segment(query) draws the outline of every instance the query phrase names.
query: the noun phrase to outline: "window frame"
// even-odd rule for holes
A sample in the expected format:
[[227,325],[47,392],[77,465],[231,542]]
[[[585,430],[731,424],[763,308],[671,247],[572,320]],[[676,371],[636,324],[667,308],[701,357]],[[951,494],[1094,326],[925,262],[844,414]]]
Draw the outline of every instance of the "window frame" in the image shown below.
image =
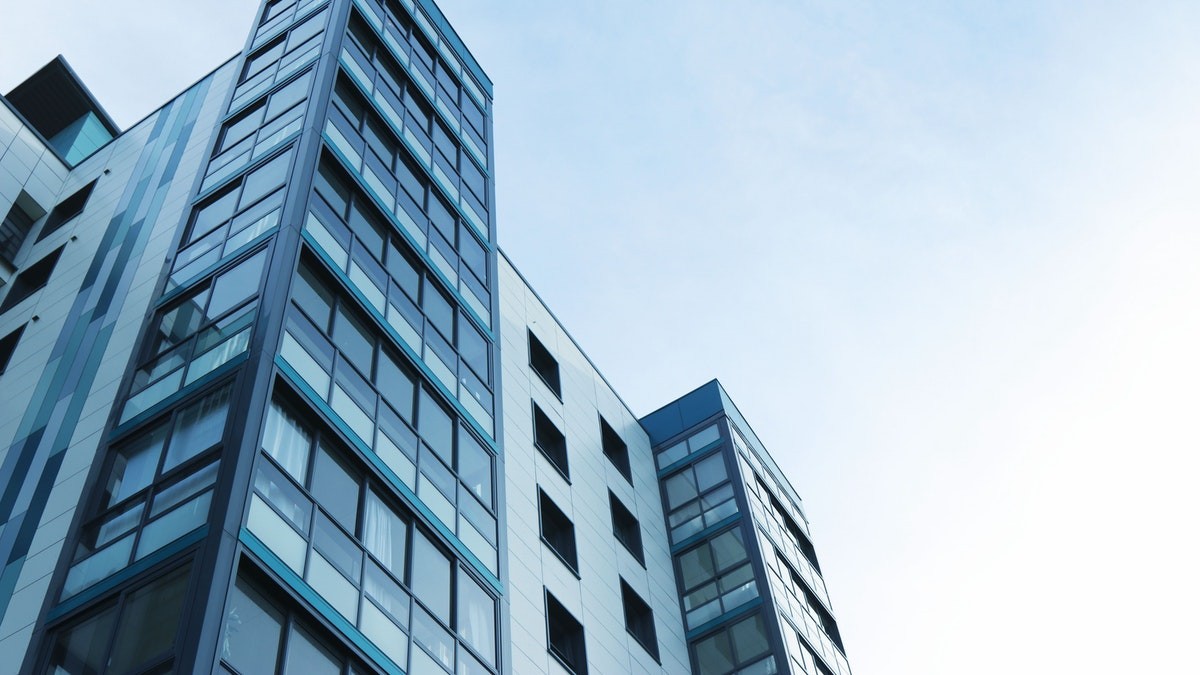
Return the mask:
[[[537,375],[539,380],[552,392],[561,403],[563,399],[561,381],[561,372],[559,362],[539,338],[531,330],[527,330],[528,338],[528,349],[529,367]],[[543,366],[537,365],[541,359],[548,359],[552,365],[552,372],[543,372]]]
[[627,583],[623,577],[619,577],[622,603],[626,631],[656,662],[661,664],[656,627],[653,611],[649,604]]
[[[571,613],[569,609],[550,592],[548,588],[544,588],[544,602],[546,617],[546,626],[547,652],[569,672],[575,675],[587,675],[586,636],[582,623]],[[569,650],[565,650],[554,642],[555,630],[561,631],[565,628],[570,632],[563,636],[573,642]],[[578,650],[577,654],[569,653]]]
[[[614,537],[633,557],[644,569],[645,565],[643,541],[640,523],[633,512],[609,489],[610,513]],[[633,536],[629,536],[629,531],[632,527]],[[635,541],[628,541],[631,537]]]
[[[574,523],[570,518],[539,485],[538,492],[539,539],[567,568],[575,576],[579,578],[578,544],[576,536]],[[547,527],[554,528],[548,535]],[[559,550],[567,548],[569,544],[569,550]]]

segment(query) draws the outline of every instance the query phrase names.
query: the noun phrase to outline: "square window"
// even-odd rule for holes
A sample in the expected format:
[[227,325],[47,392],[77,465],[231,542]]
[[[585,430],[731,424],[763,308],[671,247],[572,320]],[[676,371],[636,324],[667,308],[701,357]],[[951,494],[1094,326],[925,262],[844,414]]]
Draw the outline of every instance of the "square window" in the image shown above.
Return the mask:
[[585,639],[582,625],[556,598],[547,591],[545,596],[549,652],[569,670],[577,675],[586,675],[587,671]]
[[529,331],[528,336],[529,340],[530,366],[555,395],[561,400],[562,395],[558,362],[544,345],[533,333]]
[[46,286],[52,273],[63,250],[62,246],[26,268],[11,282],[9,291],[0,307],[0,312],[4,312],[18,304]]
[[644,558],[640,525],[636,518],[610,490],[610,506],[614,535],[639,563],[644,566]]
[[51,210],[37,240],[40,241],[59,229],[63,225],[81,213],[97,181],[93,181],[62,201]]
[[601,416],[600,420],[601,436],[603,453],[628,481],[632,484],[632,477],[627,445],[612,427]]
[[574,528],[573,524],[567,516],[544,492],[539,489],[539,507],[541,539],[577,576],[578,564]]
[[7,368],[23,333],[25,326],[23,325],[0,339],[0,375],[3,375]]
[[653,613],[649,605],[621,578],[621,591],[625,622],[627,632],[637,640],[655,660],[659,661],[659,654]]
[[565,437],[548,417],[535,403],[533,407],[534,443],[541,452],[559,471],[563,476],[569,480],[568,458]]

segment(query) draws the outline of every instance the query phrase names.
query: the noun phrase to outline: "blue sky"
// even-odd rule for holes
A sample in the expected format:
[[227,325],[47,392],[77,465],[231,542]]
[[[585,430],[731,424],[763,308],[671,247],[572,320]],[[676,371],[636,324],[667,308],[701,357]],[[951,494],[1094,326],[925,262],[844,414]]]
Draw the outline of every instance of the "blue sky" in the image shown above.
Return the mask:
[[[1200,201],[1200,4],[1177,2],[630,2],[443,1],[442,7],[496,83],[495,142],[500,243],[636,412],[644,413],[715,376],[722,381],[804,497],[852,666],[858,675],[1193,671],[1199,588],[1193,570],[1198,433]],[[0,88],[7,89],[61,50],[123,126],[137,120],[240,48],[256,2],[222,0],[208,3],[47,3],[7,8],[0,30]],[[157,58],[182,44],[188,54]]]

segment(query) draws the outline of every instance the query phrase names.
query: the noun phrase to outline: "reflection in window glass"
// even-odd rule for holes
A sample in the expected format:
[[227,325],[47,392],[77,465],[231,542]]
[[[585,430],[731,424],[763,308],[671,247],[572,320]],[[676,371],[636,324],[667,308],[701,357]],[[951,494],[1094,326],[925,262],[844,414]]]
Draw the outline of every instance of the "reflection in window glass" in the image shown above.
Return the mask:
[[370,490],[366,497],[363,521],[363,542],[372,554],[399,579],[405,580],[404,567],[406,559],[407,534],[408,524],[378,497],[374,490]]
[[101,672],[104,665],[103,661],[108,648],[116,612],[115,608],[109,608],[75,626],[60,632],[54,643],[48,668],[48,673],[77,673],[88,675]]
[[338,675],[341,671],[340,664],[303,629],[294,629],[289,637],[287,652],[286,673],[303,673],[307,675]]
[[495,658],[495,628],[494,624],[495,606],[494,600],[460,567],[458,574],[458,616],[459,634],[478,652],[488,657],[492,663]]
[[110,506],[130,496],[150,484],[154,476],[166,436],[168,427],[163,425],[148,431],[117,451],[109,477],[104,505]]
[[123,673],[131,671],[153,658],[162,656],[173,645],[179,624],[187,587],[190,568],[186,567],[174,572],[133,593],[125,603],[109,663],[108,673]]
[[451,587],[450,560],[423,534],[418,530],[414,532],[413,542],[412,587],[418,598],[444,622],[449,623],[450,613],[450,593]]
[[221,658],[243,673],[274,673],[277,660],[277,646],[280,640],[284,616],[268,603],[242,579],[238,578],[227,610],[221,645]]
[[344,528],[352,532],[356,531],[359,487],[359,480],[322,446],[317,452],[312,481],[312,492],[322,506],[334,516]]

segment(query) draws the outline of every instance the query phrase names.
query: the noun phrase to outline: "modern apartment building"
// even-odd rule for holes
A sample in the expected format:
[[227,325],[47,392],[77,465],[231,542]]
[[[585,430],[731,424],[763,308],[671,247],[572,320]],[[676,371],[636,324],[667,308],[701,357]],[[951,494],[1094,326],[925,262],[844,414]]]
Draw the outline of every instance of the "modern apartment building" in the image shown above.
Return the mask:
[[847,675],[849,671],[799,498],[719,384],[714,381],[642,418],[630,411],[497,246],[491,121],[492,83],[431,0],[267,0],[240,53],[130,129],[119,130],[65,62],[56,59],[0,99],[0,582],[0,673],[450,673],[654,673]]

